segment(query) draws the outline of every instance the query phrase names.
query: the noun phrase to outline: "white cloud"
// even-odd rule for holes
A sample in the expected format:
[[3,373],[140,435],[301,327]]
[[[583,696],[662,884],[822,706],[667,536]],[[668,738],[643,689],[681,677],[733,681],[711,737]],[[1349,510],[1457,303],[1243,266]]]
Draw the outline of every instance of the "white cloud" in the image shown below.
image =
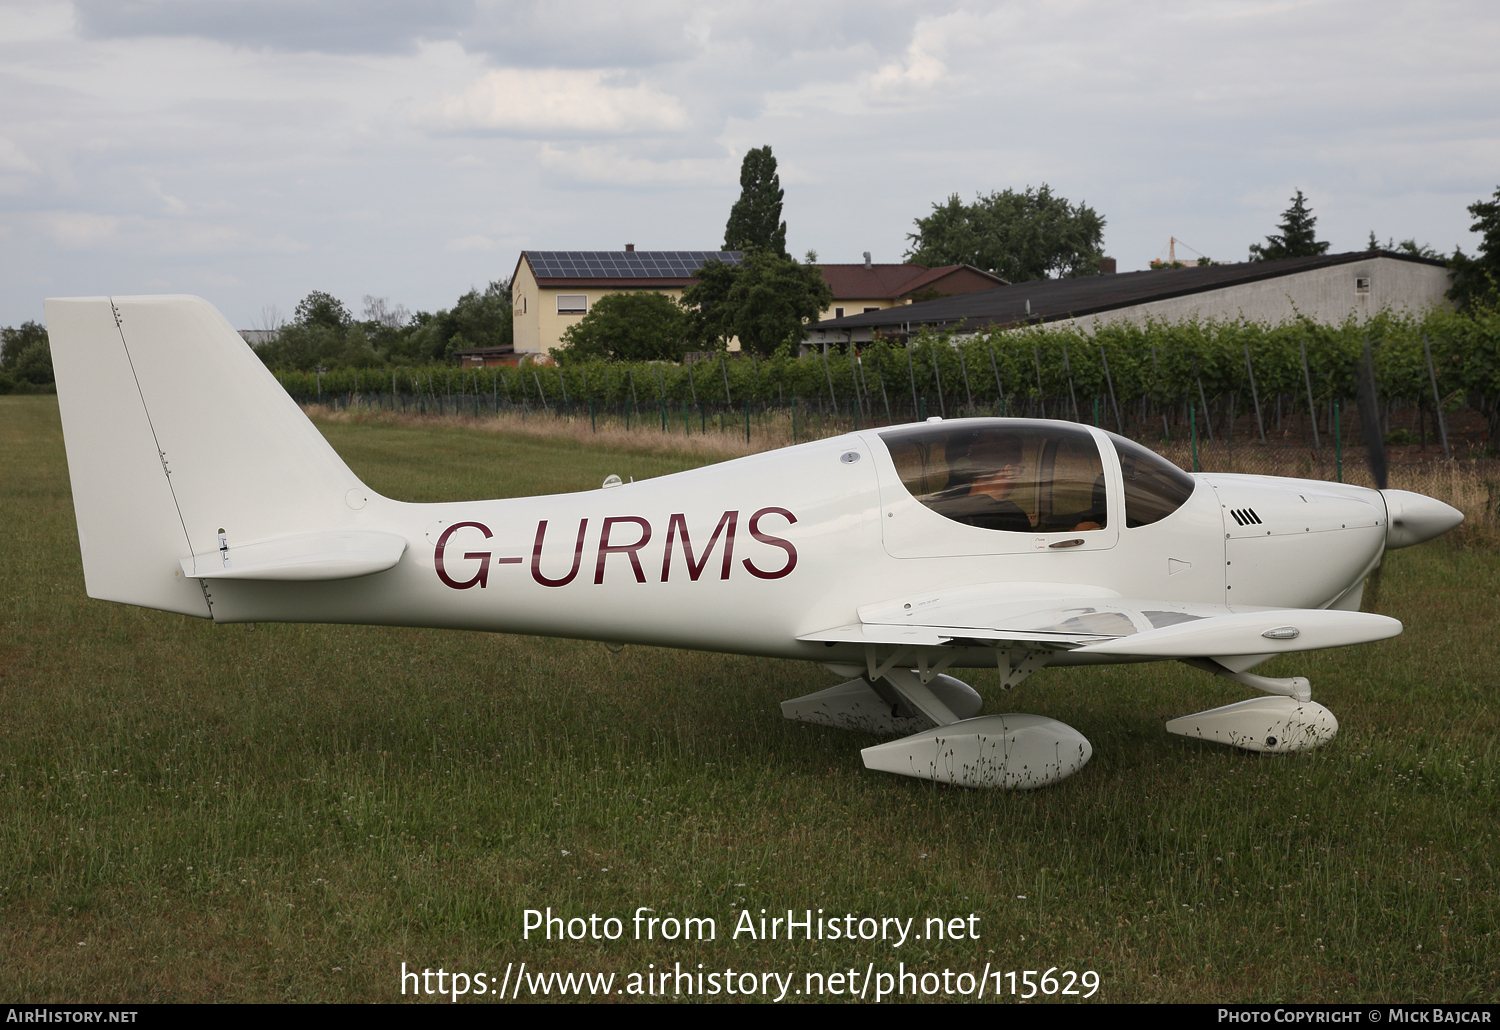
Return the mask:
[[0,137],[0,170],[23,173],[40,173],[40,167],[34,162],[11,140],[5,137]]
[[495,245],[493,241],[487,237],[475,234],[448,240],[444,248],[449,253],[460,253],[478,251],[489,251],[494,249]]
[[110,241],[116,236],[120,223],[119,217],[83,212],[54,212],[43,214],[41,220],[46,231],[59,246],[65,249],[78,249],[91,248]]
[[581,183],[633,186],[671,187],[688,184],[729,186],[736,182],[742,156],[740,152],[712,158],[685,157],[660,159],[632,155],[629,151],[613,145],[566,147],[544,142],[538,150],[537,159],[542,166],[557,175]]
[[903,57],[880,67],[871,78],[868,92],[877,103],[908,99],[914,94],[926,93],[939,84],[948,73],[946,27],[940,22],[926,22],[919,24]]
[[675,132],[687,127],[687,116],[677,99],[645,85],[617,85],[606,70],[523,69],[500,69],[487,72],[461,94],[446,96],[440,106],[440,123],[453,129],[488,130],[542,138],[583,133],[613,135],[647,132]]

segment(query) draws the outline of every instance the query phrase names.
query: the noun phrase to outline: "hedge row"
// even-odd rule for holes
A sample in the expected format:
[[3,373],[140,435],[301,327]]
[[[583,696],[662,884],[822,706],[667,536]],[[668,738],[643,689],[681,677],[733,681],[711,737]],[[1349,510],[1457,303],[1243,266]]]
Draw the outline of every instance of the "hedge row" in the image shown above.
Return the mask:
[[1309,388],[1317,401],[1356,395],[1356,369],[1368,337],[1383,398],[1430,404],[1433,390],[1426,354],[1430,348],[1433,370],[1445,408],[1472,402],[1492,409],[1500,392],[1500,312],[1464,314],[1436,311],[1419,318],[1381,314],[1362,326],[1295,323],[1273,326],[1243,321],[1198,321],[1110,326],[1092,332],[1044,327],[962,340],[929,332],[913,339],[911,346],[883,341],[861,345],[854,354],[839,351],[796,358],[729,355],[690,364],[593,362],[578,365],[465,370],[445,366],[277,373],[288,392],[300,398],[346,394],[394,394],[448,398],[479,395],[513,403],[599,402],[614,403],[789,401],[795,398],[847,405],[857,393],[876,412],[884,399],[894,406],[914,407],[918,395],[929,408],[1053,397],[1114,395],[1120,405],[1146,397],[1155,405],[1199,397],[1237,394],[1248,404],[1253,370],[1255,390],[1264,398],[1278,393],[1305,400]]

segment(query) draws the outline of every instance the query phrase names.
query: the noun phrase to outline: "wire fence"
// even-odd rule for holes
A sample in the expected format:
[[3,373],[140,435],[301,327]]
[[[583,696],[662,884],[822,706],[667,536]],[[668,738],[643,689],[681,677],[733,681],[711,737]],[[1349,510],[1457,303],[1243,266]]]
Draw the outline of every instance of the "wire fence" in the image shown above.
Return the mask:
[[[312,413],[329,420],[443,424],[539,437],[559,437],[658,453],[684,452],[725,458],[798,444],[856,431],[940,417],[1049,417],[1094,425],[1141,442],[1189,471],[1257,474],[1373,485],[1357,406],[1339,397],[1311,410],[1284,396],[1262,398],[1260,415],[1234,395],[1203,407],[1190,401],[1161,405],[1143,397],[1117,409],[1107,396],[1070,394],[1002,398],[997,402],[972,404],[918,392],[914,398],[862,397],[837,407],[827,398],[792,397],[784,401],[615,401],[500,397],[471,392],[447,395],[371,393],[297,398]],[[1390,470],[1388,486],[1436,496],[1466,513],[1468,534],[1491,539],[1500,523],[1500,462],[1485,451],[1489,421],[1483,412],[1462,411],[1439,422],[1430,410],[1394,402],[1378,412]]]

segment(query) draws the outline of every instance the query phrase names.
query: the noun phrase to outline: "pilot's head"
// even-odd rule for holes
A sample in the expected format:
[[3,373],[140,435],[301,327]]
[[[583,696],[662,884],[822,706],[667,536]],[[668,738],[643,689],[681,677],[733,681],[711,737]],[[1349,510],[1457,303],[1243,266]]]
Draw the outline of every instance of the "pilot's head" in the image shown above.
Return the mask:
[[947,449],[951,480],[958,482],[973,483],[980,480],[990,479],[1003,473],[1008,467],[1013,474],[1020,474],[1022,450],[1022,440],[1014,433],[996,429],[982,429],[959,435],[951,440]]

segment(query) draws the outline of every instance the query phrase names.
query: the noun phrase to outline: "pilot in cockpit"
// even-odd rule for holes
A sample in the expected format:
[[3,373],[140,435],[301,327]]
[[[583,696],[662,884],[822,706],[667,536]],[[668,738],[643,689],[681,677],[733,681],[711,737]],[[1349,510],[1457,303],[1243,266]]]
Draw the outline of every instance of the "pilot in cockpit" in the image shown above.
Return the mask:
[[977,432],[971,435],[953,437],[948,444],[949,482],[941,503],[941,510],[945,516],[961,523],[981,528],[1018,532],[1031,532],[1034,527],[1026,513],[1010,498],[1026,468],[1022,461],[1022,442],[1018,436],[1004,433]]
[[[1102,528],[1104,503],[1103,474],[1099,474],[1092,485],[1093,502],[1089,509],[1077,512],[1071,518],[1061,513],[1047,516],[1045,525],[1034,524],[1028,515],[1012,498],[1028,468],[1022,461],[1024,452],[1022,436],[1016,434],[989,430],[954,436],[949,439],[945,455],[950,475],[937,508],[947,517],[964,524],[986,529],[1018,532],[1071,530],[1088,531]],[[1056,449],[1043,447],[1044,452],[1053,453]]]

